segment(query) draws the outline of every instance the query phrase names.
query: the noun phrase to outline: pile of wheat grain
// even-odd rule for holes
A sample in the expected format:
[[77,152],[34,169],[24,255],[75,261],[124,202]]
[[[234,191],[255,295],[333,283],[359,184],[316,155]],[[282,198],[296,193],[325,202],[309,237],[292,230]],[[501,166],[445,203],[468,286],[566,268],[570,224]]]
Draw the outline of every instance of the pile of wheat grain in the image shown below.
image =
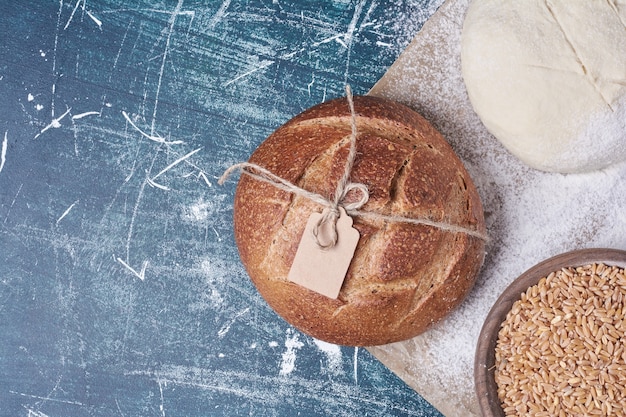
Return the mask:
[[496,364],[495,375],[500,400],[506,416],[598,416],[626,415],[626,276],[624,269],[598,264],[592,264],[583,267],[562,269],[542,278],[538,284],[530,287],[512,307],[501,327],[496,346]]

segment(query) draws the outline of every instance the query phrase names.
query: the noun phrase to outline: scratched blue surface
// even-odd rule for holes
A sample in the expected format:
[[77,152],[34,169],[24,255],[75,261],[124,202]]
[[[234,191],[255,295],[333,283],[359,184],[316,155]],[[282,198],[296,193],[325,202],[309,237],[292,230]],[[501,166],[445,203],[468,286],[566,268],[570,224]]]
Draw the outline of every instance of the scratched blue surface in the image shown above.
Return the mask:
[[272,130],[309,106],[341,95],[346,81],[356,93],[365,93],[396,58],[441,0],[349,1],[211,1],[34,0],[0,3],[0,416],[82,416],[379,416],[383,415],[436,416],[441,415],[364,350],[324,344],[294,330],[274,314],[256,292],[240,263],[232,236],[232,199],[235,181],[219,188],[215,181],[226,167],[247,157]]

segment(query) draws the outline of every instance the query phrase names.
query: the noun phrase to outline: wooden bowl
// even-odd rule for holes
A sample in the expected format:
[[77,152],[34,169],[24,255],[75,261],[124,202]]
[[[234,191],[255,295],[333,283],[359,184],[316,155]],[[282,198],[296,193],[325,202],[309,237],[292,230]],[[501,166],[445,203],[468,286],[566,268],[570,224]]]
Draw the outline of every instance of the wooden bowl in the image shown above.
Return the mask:
[[611,249],[585,249],[564,253],[548,259],[536,265],[525,272],[511,283],[500,296],[491,309],[487,316],[480,333],[475,356],[474,369],[475,388],[481,412],[484,417],[505,417],[497,392],[498,388],[494,378],[495,364],[495,347],[501,325],[512,306],[530,286],[537,284],[541,278],[564,267],[575,267],[587,265],[593,263],[604,263],[605,265],[626,268],[626,251]]

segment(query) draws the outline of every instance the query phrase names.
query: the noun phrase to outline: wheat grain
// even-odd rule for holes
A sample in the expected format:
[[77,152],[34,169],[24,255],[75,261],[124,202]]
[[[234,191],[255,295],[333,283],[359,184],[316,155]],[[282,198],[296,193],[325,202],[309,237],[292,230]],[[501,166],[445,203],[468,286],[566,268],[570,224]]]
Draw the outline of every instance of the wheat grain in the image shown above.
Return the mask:
[[495,376],[500,400],[506,416],[570,416],[623,414],[626,410],[626,366],[626,316],[626,272],[621,268],[598,263],[574,268],[563,268],[544,277],[535,285],[528,288],[513,305],[500,329],[496,346],[496,363]]

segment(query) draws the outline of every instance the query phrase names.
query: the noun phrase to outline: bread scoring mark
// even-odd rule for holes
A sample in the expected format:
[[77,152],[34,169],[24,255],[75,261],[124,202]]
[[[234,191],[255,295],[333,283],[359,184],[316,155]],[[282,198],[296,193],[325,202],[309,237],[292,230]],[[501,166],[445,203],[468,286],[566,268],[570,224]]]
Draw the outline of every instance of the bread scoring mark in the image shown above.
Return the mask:
[[[464,251],[457,249],[464,246],[467,251],[467,244],[469,237],[465,235],[457,234],[446,239],[446,243],[439,245],[439,252],[432,255],[434,259],[447,259],[448,263],[431,263],[427,272],[422,273],[419,285],[414,291],[409,311],[404,320],[408,320],[410,314],[421,309],[423,303],[437,293],[441,291],[446,292],[446,291],[453,292],[452,288],[446,289],[441,287],[444,281],[448,282],[448,286],[451,282],[452,271],[460,261]],[[454,305],[448,305],[449,309],[453,309]],[[456,255],[451,258],[451,254]]]
[[[581,68],[582,73],[570,70],[547,66],[549,65],[531,64],[525,64],[526,67],[539,69],[548,71],[553,72],[567,74],[572,74],[587,79],[594,79],[587,72],[586,68],[583,65]],[[626,80],[610,78],[605,77],[601,80],[608,83],[626,86]],[[609,107],[613,112],[614,110],[609,104]],[[602,99],[606,104],[606,100]],[[602,96],[600,92],[598,93]]]
[[458,173],[458,178],[460,181],[462,191],[467,191],[467,184],[464,177],[461,173]]
[[557,16],[556,12],[550,0],[543,0],[547,10],[554,20],[562,34],[566,43],[573,53],[576,61],[581,68],[586,80],[589,82],[605,104],[613,111],[614,110],[609,99],[605,97],[595,78],[589,73],[580,53],[574,44],[570,36]]
[[406,168],[409,164],[413,156],[413,152],[408,157],[404,159],[403,163],[400,165],[395,174],[391,180],[389,191],[389,201],[388,205],[392,205],[396,200],[399,188],[400,190],[399,184],[402,184],[405,173]]
[[394,286],[389,286],[384,283],[380,282],[377,283],[373,282],[362,284],[358,292],[352,292],[352,299],[363,297],[373,294],[377,294],[390,296],[395,293],[413,292],[418,289],[419,283],[417,282],[412,277],[394,281]]
[[[306,178],[310,178],[319,185],[323,185],[323,191],[320,186],[317,192],[330,200],[340,178],[335,178],[334,173],[340,173],[345,165],[345,158],[337,158],[338,153],[349,145],[350,139],[347,129],[347,134],[343,136],[337,141],[331,144],[319,154],[314,157],[306,167],[303,173],[304,180],[296,182],[298,186],[305,189],[309,189]],[[317,172],[324,172],[329,171],[329,175],[324,175],[323,182],[314,174]],[[347,128],[343,125],[336,125],[335,129]],[[336,172],[333,165],[336,161],[338,165]]]
[[457,178],[459,182],[459,189],[465,201],[465,209],[467,216],[469,224],[474,224],[476,219],[472,212],[472,208],[471,197],[470,193],[468,193],[468,186],[464,176],[461,172],[457,172]]
[[[425,141],[423,135],[418,135],[404,124],[398,122],[376,117],[365,117],[359,116],[357,107],[356,121],[358,129],[357,145],[360,137],[371,135],[387,140],[392,143],[412,148],[417,150],[421,147],[426,147],[431,152],[441,155],[441,151],[431,144]],[[291,130],[312,125],[346,129],[349,135],[351,116],[348,115],[344,116],[332,116],[315,118],[299,121],[296,123],[282,126]],[[337,142],[336,145],[343,146],[349,139],[348,135],[342,143]],[[400,130],[402,133],[391,133]],[[419,126],[423,129],[426,126]]]
[[622,16],[619,12],[617,5],[615,1],[616,0],[607,0],[607,2],[612,11],[615,13],[618,19],[625,28],[626,28],[626,22]]
[[[334,319],[340,316],[342,313],[348,306],[349,301],[347,299],[343,304],[338,307],[332,312],[331,317]],[[343,294],[340,293],[340,299],[344,299]]]
[[[295,246],[293,251],[284,251],[284,240],[289,241],[287,237],[287,226],[293,219],[293,217],[302,217],[301,210],[295,214],[294,211],[303,204],[311,205],[311,213],[316,209],[312,208],[318,204],[314,203],[302,203],[309,200],[300,198],[292,193],[288,193],[289,202],[284,206],[283,216],[281,220],[281,228],[272,240],[268,249],[268,254],[272,254],[275,256],[286,256],[286,262],[290,265],[295,255]],[[327,164],[329,159],[331,162],[339,149],[349,142],[349,136],[345,136],[339,141],[333,144],[321,153],[312,158],[305,168],[292,182],[300,188],[307,189],[306,179],[312,171],[320,170],[319,165]],[[280,243],[276,237],[279,235],[283,237]],[[297,242],[302,237],[299,232]],[[272,256],[267,257],[272,259]]]
[[[281,226],[282,228],[286,228],[288,215],[289,215],[294,204],[295,196],[296,198],[295,194],[289,194],[289,201],[285,208],[284,214],[281,221]],[[272,244],[274,244],[275,240],[274,241],[273,239]],[[270,246],[270,251],[272,248],[272,246]]]

